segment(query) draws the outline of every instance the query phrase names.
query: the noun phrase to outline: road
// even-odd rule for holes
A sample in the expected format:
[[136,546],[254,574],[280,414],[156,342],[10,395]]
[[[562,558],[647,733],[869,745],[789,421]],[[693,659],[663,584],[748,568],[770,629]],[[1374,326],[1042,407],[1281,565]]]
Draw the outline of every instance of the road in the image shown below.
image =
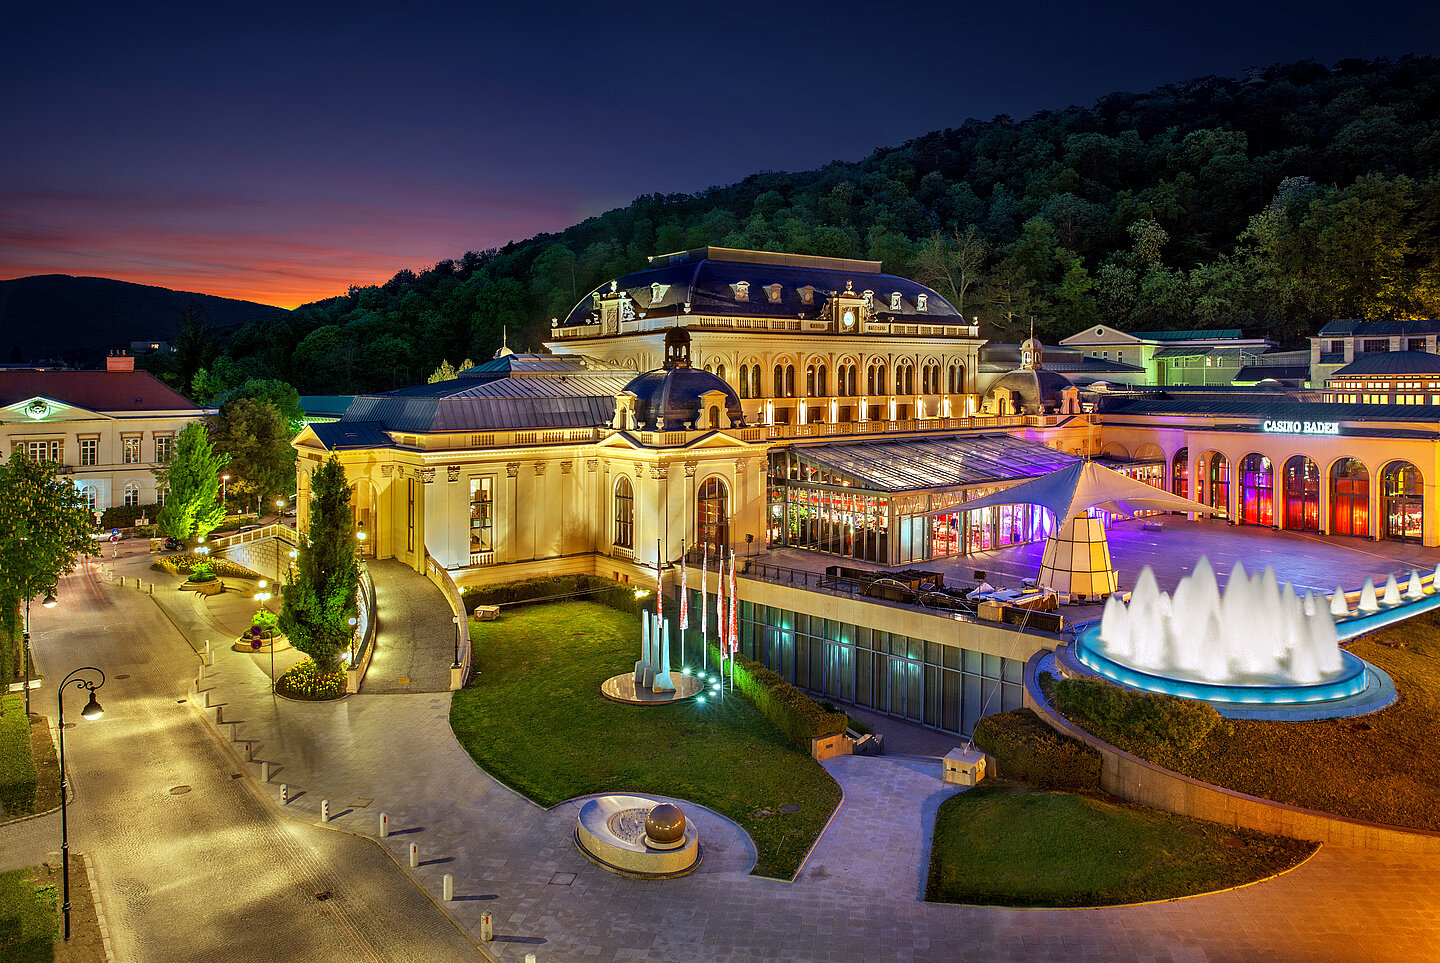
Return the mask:
[[[68,692],[66,750],[74,799],[70,811],[72,853],[83,851],[92,858],[118,961],[305,959],[423,961],[480,958],[474,947],[374,842],[282,818],[240,771],[239,764],[184,700],[198,662],[190,645],[145,594],[108,585],[93,564],[65,578],[57,591],[62,603],[36,621],[35,659],[48,684],[35,692],[33,709],[54,717],[55,682],[78,665],[103,667],[108,680],[97,694],[106,714],[94,723],[80,719],[84,693]],[[105,559],[121,573],[146,574],[147,558]],[[12,847],[34,846],[34,826],[14,832]],[[5,858],[8,835],[0,828],[0,858]]]

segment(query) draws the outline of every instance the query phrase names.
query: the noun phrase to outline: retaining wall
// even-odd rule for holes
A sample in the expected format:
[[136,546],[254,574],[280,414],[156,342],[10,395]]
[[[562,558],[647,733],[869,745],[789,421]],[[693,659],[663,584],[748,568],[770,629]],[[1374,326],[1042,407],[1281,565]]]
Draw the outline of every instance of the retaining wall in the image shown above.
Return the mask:
[[[1401,829],[1301,808],[1226,789],[1161,768],[1107,743],[1066,720],[1045,698],[1038,685],[1038,664],[1046,653],[1041,651],[1030,658],[1025,671],[1025,704],[1056,730],[1093,746],[1102,756],[1101,788],[1114,796],[1154,808],[1232,826],[1352,848],[1391,851],[1440,853],[1440,833]],[[1351,778],[1363,778],[1362,774],[1354,773]]]

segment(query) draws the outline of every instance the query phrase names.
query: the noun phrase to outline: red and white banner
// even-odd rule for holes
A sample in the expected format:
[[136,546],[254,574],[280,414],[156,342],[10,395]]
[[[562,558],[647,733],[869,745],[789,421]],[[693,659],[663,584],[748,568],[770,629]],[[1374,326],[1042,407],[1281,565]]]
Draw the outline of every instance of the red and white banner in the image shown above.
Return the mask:
[[689,628],[688,617],[688,588],[687,571],[682,542],[682,565],[680,595],[679,629],[682,633]]
[[730,563],[730,606],[727,624],[728,630],[728,647],[730,656],[733,660],[734,655],[738,648],[737,612],[736,569],[735,554],[732,549]]

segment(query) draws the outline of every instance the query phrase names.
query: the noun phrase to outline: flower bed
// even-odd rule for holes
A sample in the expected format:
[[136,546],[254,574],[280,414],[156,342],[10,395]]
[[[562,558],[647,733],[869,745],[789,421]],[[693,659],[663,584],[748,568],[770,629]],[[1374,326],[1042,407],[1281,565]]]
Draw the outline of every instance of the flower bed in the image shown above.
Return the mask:
[[290,698],[305,701],[326,701],[343,697],[346,693],[346,674],[343,668],[329,675],[322,675],[314,661],[308,659],[297,664],[280,676],[276,681],[277,692]]
[[152,565],[152,569],[166,572],[176,575],[193,573],[202,566],[208,566],[214,576],[255,580],[262,578],[259,574],[226,559],[188,553],[177,553],[160,558]]

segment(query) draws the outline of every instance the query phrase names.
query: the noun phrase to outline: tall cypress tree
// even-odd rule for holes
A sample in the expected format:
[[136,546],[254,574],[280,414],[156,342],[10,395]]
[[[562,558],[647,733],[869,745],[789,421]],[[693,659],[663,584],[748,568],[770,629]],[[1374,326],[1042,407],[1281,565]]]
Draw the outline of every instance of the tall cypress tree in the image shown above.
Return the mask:
[[284,587],[279,626],[295,647],[310,656],[323,676],[338,670],[340,653],[350,644],[352,632],[349,620],[357,614],[358,561],[354,525],[349,503],[351,494],[344,469],[334,455],[312,472],[308,539],[298,547],[294,578]]
[[198,421],[186,425],[179,434],[174,454],[167,467],[153,470],[158,485],[167,487],[165,502],[156,520],[161,533],[185,540],[194,534],[202,538],[210,533],[225,517],[225,507],[220,502],[221,484],[219,474],[229,458],[215,453],[205,425]]

